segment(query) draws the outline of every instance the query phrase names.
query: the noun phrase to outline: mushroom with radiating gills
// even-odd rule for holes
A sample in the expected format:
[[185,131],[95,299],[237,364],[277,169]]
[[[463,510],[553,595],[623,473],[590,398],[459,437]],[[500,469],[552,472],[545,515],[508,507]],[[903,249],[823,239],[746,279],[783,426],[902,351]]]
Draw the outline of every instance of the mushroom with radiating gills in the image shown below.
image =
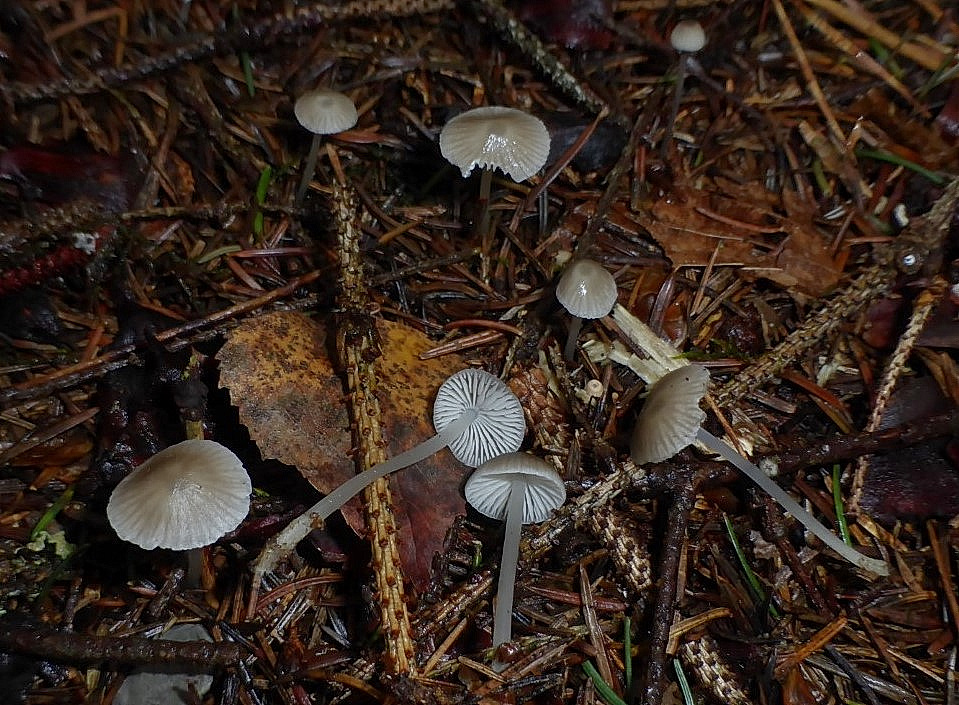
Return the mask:
[[793,499],[757,466],[745,458],[729,445],[703,428],[706,415],[699,405],[707,390],[710,373],[701,365],[685,365],[666,374],[653,385],[637,420],[631,442],[631,457],[637,465],[666,460],[696,441],[735,466],[831,549],[856,566],[879,575],[889,575],[889,567],[884,561],[865,556],[846,544]]
[[477,233],[485,238],[489,227],[489,200],[493,170],[498,168],[516,182],[524,181],[541,169],[549,156],[550,136],[543,122],[534,116],[517,109],[499,106],[473,108],[454,117],[442,128],[439,139],[441,154],[452,164],[460,169],[463,177],[467,178],[475,166],[482,168],[479,197],[480,216],[477,220]]
[[597,319],[608,315],[617,301],[618,293],[617,285],[611,273],[596,261],[588,259],[578,259],[571,262],[566,268],[557,284],[555,292],[558,302],[573,316],[564,350],[566,360],[572,360],[575,347],[581,328],[583,319]]
[[670,33],[670,44],[679,54],[678,75],[669,119],[667,123],[667,133],[663,143],[662,152],[666,154],[673,132],[674,124],[677,117],[684,90],[684,86],[689,67],[688,63],[691,56],[699,51],[705,46],[707,39],[704,29],[699,21],[690,19],[679,21]]
[[252,488],[250,479],[240,459],[222,444],[209,440],[187,440],[168,447],[152,456],[136,468],[116,486],[109,499],[106,511],[109,522],[120,538],[148,550],[162,548],[187,552],[189,583],[197,584],[201,556],[200,549],[213,543],[238,526],[248,514]]
[[341,92],[324,88],[307,91],[294,102],[294,115],[301,126],[313,134],[307,158],[296,193],[294,202],[297,207],[301,204],[314,173],[319,149],[323,136],[345,131],[356,125],[358,118],[356,106],[350,97]]
[[440,387],[434,402],[433,419],[436,435],[416,446],[354,476],[336,488],[304,513],[295,519],[267,543],[255,564],[253,588],[257,589],[263,576],[317,526],[338,510],[350,499],[381,477],[421,461],[445,447],[461,462],[471,467],[475,467],[499,455],[517,450],[525,437],[526,426],[522,406],[508,386],[497,377],[480,369],[464,369],[450,376]]
[[553,511],[564,504],[566,497],[565,487],[561,477],[544,460],[527,453],[513,452],[495,457],[478,467],[467,480],[464,491],[467,502],[479,512],[493,519],[506,521],[504,539],[494,614],[493,647],[497,647],[511,640],[511,619],[521,530],[523,524],[544,522]]

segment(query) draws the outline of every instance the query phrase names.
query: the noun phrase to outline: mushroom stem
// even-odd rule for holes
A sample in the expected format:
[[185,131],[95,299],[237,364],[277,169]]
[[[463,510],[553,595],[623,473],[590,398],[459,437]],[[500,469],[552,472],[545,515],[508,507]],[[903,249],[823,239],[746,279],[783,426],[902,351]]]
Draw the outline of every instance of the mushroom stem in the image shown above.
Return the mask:
[[883,561],[865,556],[846,544],[794,500],[758,467],[744,458],[730,446],[701,427],[695,435],[698,441],[736,467],[777,502],[797,520],[835,552],[858,567],[882,576],[889,575],[889,566]]
[[187,568],[185,580],[187,588],[192,589],[199,589],[201,585],[204,557],[203,553],[206,547],[190,549],[185,552]]
[[411,449],[355,475],[340,485],[305,512],[292,521],[268,542],[255,563],[253,585],[258,588],[264,575],[273,568],[280,557],[290,553],[301,540],[305,538],[314,527],[318,526],[348,501],[376,480],[398,470],[422,461],[447,446],[467,429],[477,418],[479,412],[475,407],[467,409],[455,420],[434,436]]
[[492,641],[494,649],[511,640],[511,621],[514,598],[515,579],[517,568],[523,515],[524,493],[522,485],[514,481],[510,489],[510,494],[506,510],[505,534],[500,565]]
[[577,341],[582,328],[583,320],[580,316],[573,316],[569,329],[566,343],[564,347],[564,357],[566,361],[571,362],[574,358]]
[[487,167],[482,169],[481,173],[479,194],[478,198],[479,214],[476,223],[476,232],[483,243],[489,237],[490,215],[489,205],[491,190],[493,170]]
[[678,75],[676,81],[671,109],[668,121],[666,125],[666,132],[661,147],[661,154],[665,157],[668,153],[669,147],[674,131],[676,121],[684,92],[684,86],[687,74],[688,74],[687,57],[685,53],[681,53],[678,64]]
[[301,179],[296,192],[294,204],[297,208],[300,206],[304,198],[310,182],[314,174],[317,161],[319,148],[322,141],[322,136],[318,134],[314,134],[312,138],[311,144],[304,167],[301,175]]

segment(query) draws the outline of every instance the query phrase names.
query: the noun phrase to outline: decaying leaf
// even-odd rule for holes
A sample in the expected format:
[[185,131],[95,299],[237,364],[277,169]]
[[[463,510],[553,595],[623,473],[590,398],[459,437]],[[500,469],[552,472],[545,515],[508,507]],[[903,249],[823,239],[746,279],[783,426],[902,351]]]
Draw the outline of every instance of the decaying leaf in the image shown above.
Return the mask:
[[[333,370],[329,359],[326,330],[305,316],[290,312],[282,312],[246,320],[234,330],[217,356],[220,363],[220,384],[230,391],[231,402],[239,409],[240,417],[265,458],[274,458],[297,468],[322,492],[326,492],[354,473],[353,462],[349,454],[351,443],[345,396],[340,379]],[[313,480],[312,473],[327,477],[328,487]]]
[[[330,359],[331,336],[323,325],[296,312],[280,312],[248,320],[236,328],[218,355],[222,386],[227,388],[243,422],[264,456],[295,466],[318,491],[326,494],[358,471],[349,450],[353,446],[343,384]],[[432,405],[437,389],[448,376],[466,365],[456,355],[422,361],[417,356],[434,344],[425,335],[401,324],[378,320],[381,345],[378,398],[389,443],[388,456],[396,455],[433,435]],[[394,511],[399,529],[399,543],[406,575],[420,591],[428,584],[432,556],[442,548],[443,538],[454,517],[466,511],[459,489],[468,471],[445,451],[391,476],[395,502]],[[342,510],[347,523],[361,535],[365,529],[360,500],[355,499]]]
[[[948,143],[949,130],[943,130],[947,139],[933,126],[925,123],[901,108],[895,102],[878,90],[874,89],[866,92],[848,107],[849,114],[868,116],[871,121],[865,127],[881,149],[892,152],[934,170],[954,170],[959,164],[959,150]],[[946,127],[947,119],[936,119],[940,129]],[[945,106],[940,116],[948,112]]]
[[783,191],[781,203],[773,203],[774,194],[757,193],[754,187],[743,187],[731,181],[716,179],[712,188],[694,188],[689,184],[678,181],[674,184],[675,197],[656,201],[649,210],[637,214],[638,219],[663,248],[675,266],[706,266],[715,255],[714,266],[738,265],[743,267],[743,273],[769,279],[804,294],[818,296],[830,291],[837,283],[840,272],[829,252],[825,238],[815,230],[809,209],[787,189]]

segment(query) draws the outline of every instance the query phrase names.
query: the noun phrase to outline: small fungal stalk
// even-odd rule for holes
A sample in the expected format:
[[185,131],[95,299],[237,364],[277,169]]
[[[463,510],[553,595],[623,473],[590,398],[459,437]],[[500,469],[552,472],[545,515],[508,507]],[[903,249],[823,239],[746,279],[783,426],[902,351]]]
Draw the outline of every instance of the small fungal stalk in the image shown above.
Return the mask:
[[851,563],[863,569],[883,576],[889,574],[889,568],[885,561],[871,558],[860,553],[843,541],[794,500],[787,492],[780,487],[757,466],[742,456],[726,443],[703,428],[699,428],[696,433],[696,439],[712,452],[720,456],[739,470],[787,511],[808,530],[830,548]]
[[[565,502],[566,494],[562,478],[544,461],[527,453],[513,452],[495,457],[477,468],[467,481],[464,489],[467,501],[479,512],[491,518],[505,521],[505,532],[497,591],[492,640],[494,648],[510,641],[513,603],[522,524],[542,522]],[[494,668],[502,670],[502,664],[494,662]]]
[[480,215],[476,220],[476,232],[483,238],[488,238],[490,221],[489,206],[493,170],[500,169],[517,183],[526,180],[542,168],[549,155],[550,137],[544,124],[537,118],[517,109],[499,106],[487,106],[469,110],[451,119],[441,131],[439,141],[442,155],[452,164],[460,169],[465,179],[477,165],[482,169],[478,202]]

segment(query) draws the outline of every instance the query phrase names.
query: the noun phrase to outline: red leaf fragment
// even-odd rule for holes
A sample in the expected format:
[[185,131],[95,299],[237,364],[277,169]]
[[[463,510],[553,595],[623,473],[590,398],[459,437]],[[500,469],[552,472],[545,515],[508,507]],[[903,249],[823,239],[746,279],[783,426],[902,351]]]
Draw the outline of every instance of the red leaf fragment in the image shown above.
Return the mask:
[[606,0],[530,0],[523,3],[517,10],[518,17],[523,21],[529,23],[546,41],[560,44],[568,48],[584,50],[607,50],[615,37],[614,33],[607,28],[613,21],[611,8]]
[[58,205],[77,200],[87,200],[112,212],[126,210],[129,206],[132,195],[132,186],[129,172],[119,158],[90,152],[51,151],[30,147],[15,147],[0,154],[0,178],[10,180],[19,187],[25,200],[36,200],[52,205]]

